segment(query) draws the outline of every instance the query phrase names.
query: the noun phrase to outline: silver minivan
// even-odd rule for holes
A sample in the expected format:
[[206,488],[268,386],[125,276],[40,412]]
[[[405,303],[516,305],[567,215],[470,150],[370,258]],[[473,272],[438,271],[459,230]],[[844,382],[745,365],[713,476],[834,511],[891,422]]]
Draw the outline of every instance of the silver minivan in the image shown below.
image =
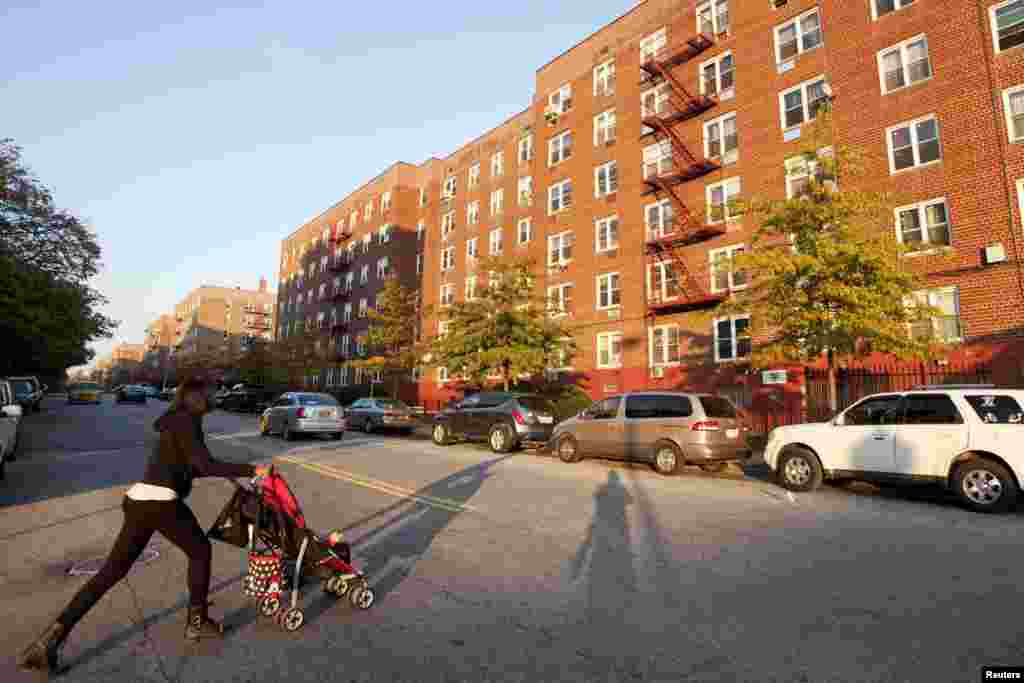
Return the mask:
[[750,459],[751,453],[747,439],[748,430],[735,406],[726,398],[709,394],[688,393],[665,391],[645,391],[614,396],[598,401],[576,416],[557,425],[548,446],[566,463],[578,462],[584,456],[637,461],[651,463],[658,472],[667,475],[675,473],[684,465],[697,465],[706,471],[719,472],[731,461],[741,462]]

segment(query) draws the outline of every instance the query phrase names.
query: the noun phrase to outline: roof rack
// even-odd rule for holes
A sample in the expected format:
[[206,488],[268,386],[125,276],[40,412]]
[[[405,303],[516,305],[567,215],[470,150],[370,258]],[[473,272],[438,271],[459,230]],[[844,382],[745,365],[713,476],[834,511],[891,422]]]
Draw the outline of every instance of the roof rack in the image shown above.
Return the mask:
[[995,389],[995,384],[931,384],[929,385],[920,385],[913,387],[912,391],[931,390],[964,390],[987,389]]

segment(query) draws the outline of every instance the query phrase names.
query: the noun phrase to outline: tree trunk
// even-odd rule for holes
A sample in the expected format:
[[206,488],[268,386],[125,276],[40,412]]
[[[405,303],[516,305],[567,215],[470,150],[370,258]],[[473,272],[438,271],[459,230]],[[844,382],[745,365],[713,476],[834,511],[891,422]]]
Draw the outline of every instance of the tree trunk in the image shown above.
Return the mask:
[[508,363],[504,362],[502,365],[502,371],[504,390],[506,392],[508,392],[510,388],[509,367]]
[[827,353],[827,367],[828,395],[830,411],[833,416],[838,412],[838,401],[837,380],[834,353],[830,348]]

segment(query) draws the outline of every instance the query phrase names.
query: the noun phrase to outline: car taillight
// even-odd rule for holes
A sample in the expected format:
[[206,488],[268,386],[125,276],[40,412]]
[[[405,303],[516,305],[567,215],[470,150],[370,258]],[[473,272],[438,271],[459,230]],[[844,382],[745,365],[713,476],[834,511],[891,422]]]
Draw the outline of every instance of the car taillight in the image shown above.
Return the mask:
[[704,432],[719,431],[720,427],[720,423],[718,421],[710,420],[700,421],[693,424],[690,430],[697,432]]
[[523,425],[525,422],[524,416],[517,410],[513,410],[512,414],[517,424]]
[[393,417],[399,415],[399,413],[392,411],[385,411],[384,414],[385,416],[389,416]]
[[297,411],[296,416],[299,418],[304,418],[305,416],[305,409],[304,407],[300,407]]

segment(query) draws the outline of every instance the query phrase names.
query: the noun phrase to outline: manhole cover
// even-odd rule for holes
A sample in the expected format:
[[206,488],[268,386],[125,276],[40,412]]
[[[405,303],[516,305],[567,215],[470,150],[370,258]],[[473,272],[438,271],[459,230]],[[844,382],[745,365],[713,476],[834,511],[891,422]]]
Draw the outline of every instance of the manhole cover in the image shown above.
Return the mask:
[[[103,566],[106,561],[107,557],[101,557],[83,561],[76,564],[67,570],[68,576],[89,576],[97,574]],[[154,548],[147,547],[133,565],[133,567],[152,562],[160,557],[159,551]]]

